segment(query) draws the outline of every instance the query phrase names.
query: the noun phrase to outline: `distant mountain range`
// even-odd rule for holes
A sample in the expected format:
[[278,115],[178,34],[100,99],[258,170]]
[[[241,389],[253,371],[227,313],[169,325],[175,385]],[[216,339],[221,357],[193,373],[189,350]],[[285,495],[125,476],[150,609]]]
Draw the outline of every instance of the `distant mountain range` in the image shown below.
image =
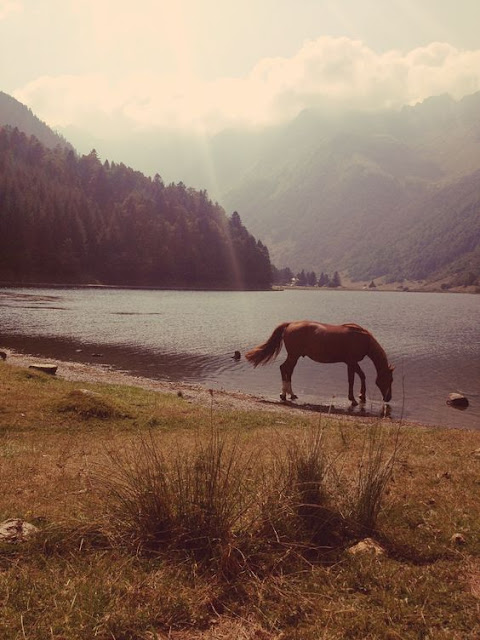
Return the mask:
[[[101,140],[88,139],[99,153],[116,161],[124,161],[151,175],[159,173],[165,181],[182,181],[197,188],[204,188],[229,211],[238,211],[247,228],[268,246],[273,263],[278,267],[348,273],[352,279],[364,280],[383,277],[390,281],[407,279],[442,280],[452,284],[480,284],[480,92],[456,101],[446,95],[433,97],[420,104],[397,111],[328,115],[318,111],[303,111],[293,122],[263,130],[228,130],[209,138],[176,135],[160,131]],[[63,131],[76,146],[84,139],[81,132],[72,129]],[[6,94],[0,94],[0,123],[5,120],[2,99]]]
[[447,96],[432,98],[419,105],[394,112],[371,114],[351,114],[334,121],[314,112],[305,112],[278,134],[254,165],[243,174],[236,185],[225,193],[224,204],[238,210],[249,227],[268,244],[275,264],[324,270],[341,269],[349,272],[352,278],[367,279],[382,276],[392,280],[408,279],[457,278],[480,276],[480,92],[457,103]]

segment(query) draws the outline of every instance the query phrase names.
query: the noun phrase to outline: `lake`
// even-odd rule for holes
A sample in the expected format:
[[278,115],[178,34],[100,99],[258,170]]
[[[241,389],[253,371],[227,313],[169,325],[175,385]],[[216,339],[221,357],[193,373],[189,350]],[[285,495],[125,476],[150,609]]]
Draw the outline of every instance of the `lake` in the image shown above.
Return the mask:
[[[455,427],[480,428],[480,295],[369,291],[291,290],[264,292],[163,291],[92,288],[3,288],[0,292],[0,346],[39,356],[101,364],[155,379],[196,383],[209,388],[247,392],[277,401],[281,388],[279,368],[283,354],[274,363],[255,369],[242,357],[238,362],[232,358],[234,351],[245,352],[268,338],[276,325],[284,321],[308,319],[335,324],[354,322],[370,330],[384,348],[395,367],[391,417]],[[299,398],[298,402],[347,409],[347,370],[344,364],[317,364],[305,358],[299,361],[292,378],[293,388]],[[383,408],[380,393],[375,384],[375,369],[367,357],[361,365],[367,376],[367,410],[376,413]],[[455,391],[465,393],[471,402],[466,411],[459,411],[445,405],[448,394]],[[359,382],[356,378],[355,394],[359,393]]]

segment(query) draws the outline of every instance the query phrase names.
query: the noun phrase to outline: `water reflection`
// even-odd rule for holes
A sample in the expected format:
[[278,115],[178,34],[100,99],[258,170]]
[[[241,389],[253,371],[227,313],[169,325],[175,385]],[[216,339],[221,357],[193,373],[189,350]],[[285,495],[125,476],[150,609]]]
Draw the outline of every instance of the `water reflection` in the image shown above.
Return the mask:
[[36,337],[35,336],[2,336],[3,345],[16,351],[30,354],[34,356],[51,358],[66,361],[108,366],[120,371],[125,371],[141,376],[159,380],[197,382],[208,380],[214,372],[224,370],[232,365],[228,355],[211,357],[193,354],[177,353],[172,354],[153,352],[141,347],[89,343],[85,344],[68,338]]

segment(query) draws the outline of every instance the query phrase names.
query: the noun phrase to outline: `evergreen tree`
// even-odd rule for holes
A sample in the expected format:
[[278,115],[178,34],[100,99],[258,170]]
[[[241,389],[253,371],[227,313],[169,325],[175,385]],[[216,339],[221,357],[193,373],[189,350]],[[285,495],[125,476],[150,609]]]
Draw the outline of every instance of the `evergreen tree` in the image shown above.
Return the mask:
[[3,242],[0,257],[0,279],[18,282],[101,282],[106,284],[152,286],[182,286],[268,288],[272,281],[271,265],[267,247],[248,233],[236,211],[229,220],[223,209],[210,201],[206,192],[187,188],[183,183],[165,185],[158,174],[152,180],[120,163],[101,163],[95,150],[79,158],[70,148],[60,147],[49,149],[15,129],[0,126],[0,236]]
[[303,268],[301,272],[297,274],[297,284],[300,286],[306,286],[307,284],[307,280],[306,275],[304,269],[303,271]]
[[327,274],[322,271],[318,280],[318,285],[319,287],[323,287],[328,286],[329,282],[329,278]]
[[329,284],[330,287],[333,288],[339,287],[341,286],[341,282],[340,277],[338,271],[335,271],[333,276]]

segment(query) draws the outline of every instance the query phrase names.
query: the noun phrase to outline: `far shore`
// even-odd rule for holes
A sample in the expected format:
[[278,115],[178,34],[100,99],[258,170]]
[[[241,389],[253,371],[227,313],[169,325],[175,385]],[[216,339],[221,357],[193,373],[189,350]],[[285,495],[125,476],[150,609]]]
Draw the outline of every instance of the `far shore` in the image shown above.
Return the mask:
[[37,288],[54,289],[82,289],[119,290],[172,291],[202,291],[209,292],[213,291],[226,292],[256,291],[261,292],[291,290],[338,291],[358,291],[410,293],[457,293],[480,294],[480,287],[474,285],[468,286],[450,286],[442,288],[442,282],[403,282],[384,283],[381,279],[374,287],[369,286],[368,282],[356,282],[350,281],[337,287],[302,286],[287,284],[274,284],[269,288],[249,288],[207,287],[134,285],[122,284],[112,285],[96,283],[49,283],[41,282],[37,283],[13,282],[0,282],[0,288],[20,288],[33,289]]

